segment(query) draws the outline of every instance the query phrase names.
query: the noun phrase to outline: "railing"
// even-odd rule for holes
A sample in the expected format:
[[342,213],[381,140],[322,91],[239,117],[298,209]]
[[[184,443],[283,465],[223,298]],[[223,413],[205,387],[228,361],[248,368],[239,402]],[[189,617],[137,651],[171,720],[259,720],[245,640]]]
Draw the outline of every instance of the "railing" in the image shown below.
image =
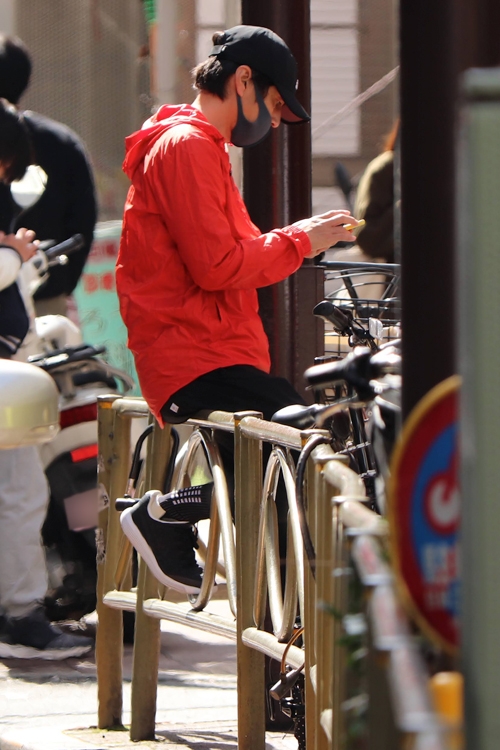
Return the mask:
[[[122,534],[114,501],[126,491],[131,451],[131,420],[149,414],[144,400],[135,398],[103,397],[99,405],[99,477],[103,501],[100,517],[98,608],[99,624],[96,649],[100,729],[122,725],[122,610],[136,611],[136,624],[132,681],[131,740],[154,739],[160,619],[175,621],[222,635],[237,643],[238,747],[242,750],[265,750],[265,694],[262,682],[265,654],[280,661],[285,651],[287,666],[304,671],[307,750],[350,748],[352,716],[362,716],[369,750],[397,750],[401,736],[407,738],[405,748],[436,750],[443,748],[441,726],[431,707],[424,664],[394,594],[390,568],[384,558],[385,521],[363,505],[365,498],[363,481],[325,444],[313,449],[307,467],[304,496],[308,524],[316,553],[315,573],[304,559],[293,455],[318,435],[263,421],[256,413],[228,414],[214,411],[205,419],[189,420],[194,430],[175,478],[178,487],[192,471],[201,450],[216,487],[206,546],[203,583],[199,596],[183,603],[169,600],[167,591],[139,560],[137,582],[133,581],[131,546]],[[171,443],[170,428],[161,429],[155,423],[148,441],[142,490],[163,488]],[[214,434],[214,429],[235,432],[235,526],[232,521],[228,493]],[[275,498],[279,475],[285,485],[289,508],[286,583],[282,593]],[[209,611],[214,576],[224,577],[231,616],[226,618]],[[367,665],[361,685],[353,685],[352,668],[353,658]],[[296,630],[297,614],[304,629],[302,646],[289,644]],[[261,444],[271,445],[270,459],[263,475]],[[359,602],[353,594],[358,575],[364,595]],[[363,643],[353,654],[352,644]]]

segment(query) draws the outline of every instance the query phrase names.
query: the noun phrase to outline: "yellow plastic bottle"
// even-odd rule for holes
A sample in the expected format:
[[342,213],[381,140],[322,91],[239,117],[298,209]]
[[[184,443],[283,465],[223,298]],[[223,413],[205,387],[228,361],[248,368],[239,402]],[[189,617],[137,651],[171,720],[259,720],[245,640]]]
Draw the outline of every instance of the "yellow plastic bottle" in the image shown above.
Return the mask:
[[464,746],[463,727],[463,675],[458,672],[440,672],[431,677],[429,682],[435,710],[441,718],[446,728],[446,745],[449,750],[463,750]]

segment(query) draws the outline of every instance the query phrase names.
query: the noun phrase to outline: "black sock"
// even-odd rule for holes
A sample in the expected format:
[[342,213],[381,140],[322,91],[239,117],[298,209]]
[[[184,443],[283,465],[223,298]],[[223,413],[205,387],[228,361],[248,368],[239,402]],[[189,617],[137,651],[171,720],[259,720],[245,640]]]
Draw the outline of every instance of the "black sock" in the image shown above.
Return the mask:
[[173,519],[180,521],[187,521],[193,524],[203,519],[208,519],[210,516],[211,500],[214,484],[210,483],[180,489],[169,493],[158,499],[160,506],[165,512],[162,520]]

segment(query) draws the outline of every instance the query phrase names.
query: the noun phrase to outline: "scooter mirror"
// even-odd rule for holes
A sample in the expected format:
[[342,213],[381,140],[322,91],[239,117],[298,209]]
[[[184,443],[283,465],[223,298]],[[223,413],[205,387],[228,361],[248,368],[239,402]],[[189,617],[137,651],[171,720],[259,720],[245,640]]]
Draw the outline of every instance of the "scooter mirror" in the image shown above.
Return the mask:
[[49,374],[34,365],[0,358],[0,449],[8,449],[47,442],[57,435],[59,428],[58,393],[54,380]]
[[34,205],[44,193],[48,177],[44,170],[38,165],[30,165],[21,179],[11,183],[11,193],[14,200],[22,209],[27,209]]

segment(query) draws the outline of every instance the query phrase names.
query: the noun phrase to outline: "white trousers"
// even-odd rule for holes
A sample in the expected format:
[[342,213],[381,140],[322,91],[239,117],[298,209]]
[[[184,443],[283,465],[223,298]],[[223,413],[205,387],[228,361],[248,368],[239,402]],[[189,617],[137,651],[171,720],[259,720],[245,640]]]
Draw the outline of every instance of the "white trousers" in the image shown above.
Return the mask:
[[9,450],[0,450],[0,608],[13,617],[22,617],[31,610],[45,597],[47,589],[47,577],[45,555],[41,540],[41,529],[45,518],[49,496],[47,482],[36,446],[28,446]]

